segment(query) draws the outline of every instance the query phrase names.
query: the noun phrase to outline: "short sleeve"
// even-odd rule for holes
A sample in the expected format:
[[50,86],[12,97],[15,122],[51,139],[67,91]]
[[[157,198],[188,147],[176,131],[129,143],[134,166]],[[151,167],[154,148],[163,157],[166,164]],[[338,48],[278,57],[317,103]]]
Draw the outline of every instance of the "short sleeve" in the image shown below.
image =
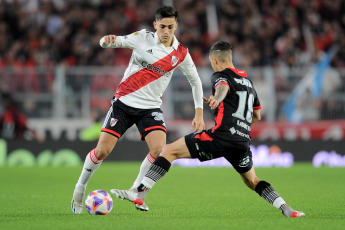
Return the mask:
[[255,94],[253,106],[253,109],[256,110],[260,110],[262,107],[259,100],[258,96],[254,88]]
[[219,85],[223,84],[227,85],[229,89],[228,93],[230,93],[230,84],[228,79],[220,73],[218,72],[217,72],[213,74],[213,86],[215,90],[216,90]]

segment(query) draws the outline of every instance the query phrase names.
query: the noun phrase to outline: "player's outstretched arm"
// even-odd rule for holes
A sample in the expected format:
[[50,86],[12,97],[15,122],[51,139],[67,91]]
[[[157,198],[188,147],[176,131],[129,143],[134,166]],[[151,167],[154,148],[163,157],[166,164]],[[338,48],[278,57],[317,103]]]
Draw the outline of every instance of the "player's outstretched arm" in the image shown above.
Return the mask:
[[205,129],[205,125],[203,117],[203,107],[202,96],[203,94],[202,83],[198,74],[197,70],[193,61],[189,53],[187,53],[185,60],[177,67],[180,68],[187,78],[192,88],[192,92],[195,106],[195,114],[194,118],[192,122],[193,132],[201,131]]
[[219,103],[223,101],[229,91],[229,89],[228,85],[224,84],[220,84],[216,89],[214,97],[212,94],[209,99],[205,99],[207,98],[203,97],[203,100],[209,105],[211,109],[216,109],[219,105]]

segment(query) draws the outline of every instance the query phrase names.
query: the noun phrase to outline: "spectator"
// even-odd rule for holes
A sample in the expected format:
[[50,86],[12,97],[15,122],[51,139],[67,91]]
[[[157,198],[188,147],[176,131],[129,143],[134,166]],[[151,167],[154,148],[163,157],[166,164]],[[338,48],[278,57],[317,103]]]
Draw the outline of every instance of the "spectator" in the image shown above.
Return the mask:
[[103,124],[102,121],[101,113],[97,110],[92,110],[91,113],[91,118],[93,122],[92,125],[81,130],[79,137],[82,141],[97,141],[99,138],[101,133],[100,131],[102,127]]
[[29,136],[31,137],[38,141],[43,141],[43,138],[38,135],[35,131],[29,127],[28,128],[27,119],[26,117],[23,113],[19,112],[19,109],[16,102],[12,99],[9,99],[9,101],[4,111],[0,117],[0,138],[9,139],[17,139],[24,138],[26,133],[27,134],[31,135]]

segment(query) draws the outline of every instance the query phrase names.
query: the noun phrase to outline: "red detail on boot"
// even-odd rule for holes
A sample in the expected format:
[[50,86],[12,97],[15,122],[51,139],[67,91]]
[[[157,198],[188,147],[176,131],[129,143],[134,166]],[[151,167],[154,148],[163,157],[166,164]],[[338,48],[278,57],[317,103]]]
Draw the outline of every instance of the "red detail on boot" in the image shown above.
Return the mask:
[[290,218],[295,217],[299,217],[299,213],[295,211],[293,211],[293,212],[290,216]]
[[142,199],[138,198],[137,199],[132,201],[132,203],[139,205],[142,205],[144,203]]

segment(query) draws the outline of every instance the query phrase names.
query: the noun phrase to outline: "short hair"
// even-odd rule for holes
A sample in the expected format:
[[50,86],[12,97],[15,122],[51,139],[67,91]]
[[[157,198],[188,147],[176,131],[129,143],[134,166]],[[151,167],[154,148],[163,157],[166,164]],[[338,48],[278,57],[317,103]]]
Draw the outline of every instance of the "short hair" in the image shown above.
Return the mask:
[[214,43],[210,49],[209,54],[211,56],[215,56],[219,61],[224,62],[228,61],[232,61],[232,45],[227,42],[221,41],[217,41],[219,42]]
[[156,21],[158,21],[164,18],[167,18],[174,17],[177,22],[178,14],[177,10],[174,7],[170,6],[163,6],[156,10],[155,17]]

